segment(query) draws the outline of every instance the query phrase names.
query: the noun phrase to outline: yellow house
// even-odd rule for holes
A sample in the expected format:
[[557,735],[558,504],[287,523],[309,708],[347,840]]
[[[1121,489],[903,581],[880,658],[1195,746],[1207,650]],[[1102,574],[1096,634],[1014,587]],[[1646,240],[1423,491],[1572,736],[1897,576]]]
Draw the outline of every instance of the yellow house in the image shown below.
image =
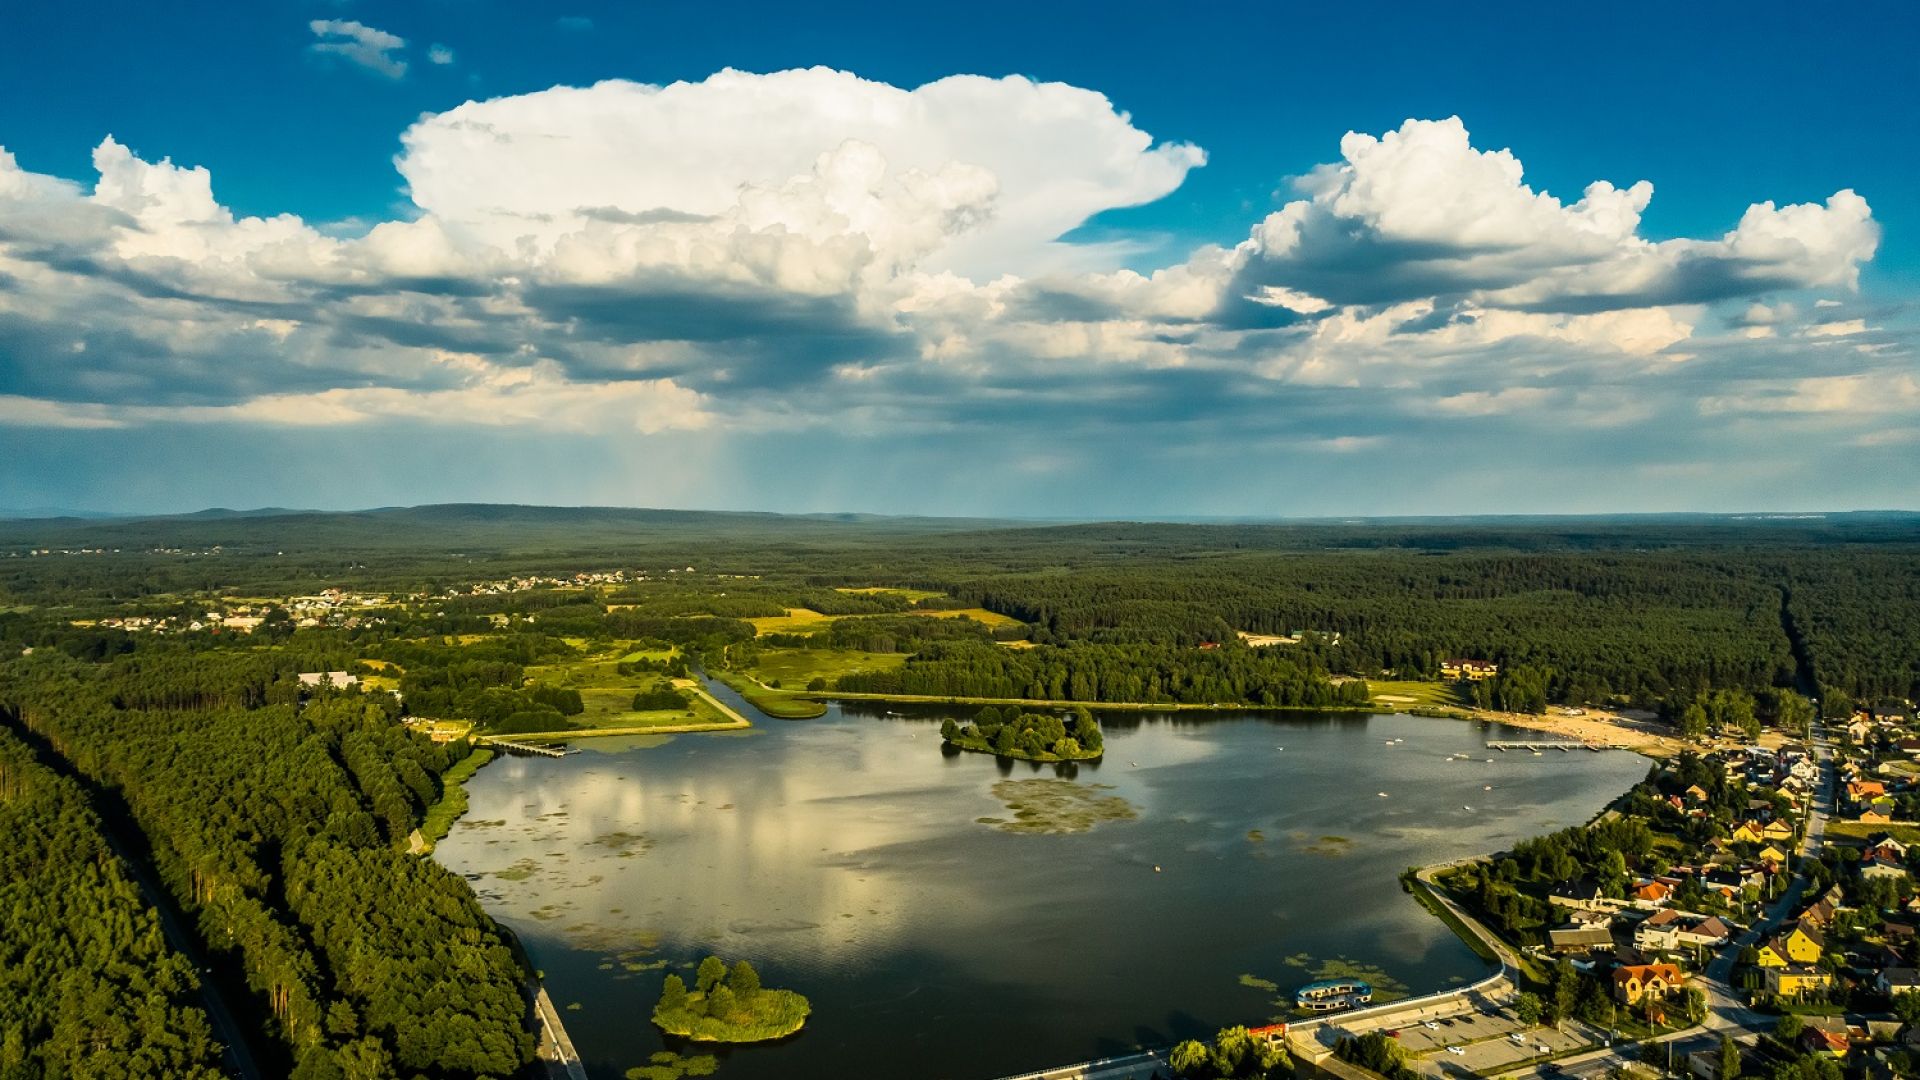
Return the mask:
[[1757,852],[1756,858],[1763,862],[1782,864],[1787,860],[1787,853],[1770,843]]
[[1790,962],[1784,943],[1777,940],[1764,942],[1756,948],[1755,966],[1764,969],[1786,968]]
[[1751,822],[1744,822],[1732,832],[1732,839],[1737,842],[1741,842],[1758,844],[1764,842],[1765,838],[1764,834],[1758,826]]
[[1832,986],[1834,981],[1831,973],[1812,966],[1791,966],[1765,969],[1765,984],[1768,993],[1777,996],[1794,997],[1809,991],[1823,990]]
[[1767,824],[1762,830],[1763,837],[1771,841],[1790,841],[1794,835],[1794,829],[1784,821],[1776,820]]
[[1788,959],[1794,963],[1809,964],[1817,962],[1822,956],[1824,949],[1824,941],[1813,933],[1799,926],[1796,926],[1785,934],[1776,936],[1768,945],[1783,945]]

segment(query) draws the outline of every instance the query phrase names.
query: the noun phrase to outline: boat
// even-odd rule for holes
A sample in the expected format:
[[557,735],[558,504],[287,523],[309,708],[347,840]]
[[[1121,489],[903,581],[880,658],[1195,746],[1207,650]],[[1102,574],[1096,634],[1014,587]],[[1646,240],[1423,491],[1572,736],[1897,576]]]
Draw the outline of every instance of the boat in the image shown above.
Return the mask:
[[1295,1006],[1308,1012],[1328,1012],[1342,1010],[1369,1003],[1373,995],[1373,987],[1363,979],[1331,979],[1311,982],[1295,992]]

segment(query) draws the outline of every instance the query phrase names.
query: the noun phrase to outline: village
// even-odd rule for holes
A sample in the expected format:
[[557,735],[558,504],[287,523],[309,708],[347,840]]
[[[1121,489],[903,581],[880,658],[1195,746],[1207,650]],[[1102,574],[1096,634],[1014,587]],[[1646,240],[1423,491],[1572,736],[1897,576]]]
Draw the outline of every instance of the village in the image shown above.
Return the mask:
[[1645,780],[1587,826],[1519,843],[1512,851],[1420,872],[1436,911],[1459,918],[1463,935],[1483,934],[1503,967],[1485,990],[1369,1009],[1315,1023],[1305,1056],[1325,1074],[1350,1079],[1367,1073],[1554,1078],[1688,1073],[1704,1080],[1733,1080],[1738,1076],[1912,1076],[1920,1059],[1920,905],[1912,872],[1920,847],[1920,735],[1906,701],[1882,701],[1801,740],[1770,733],[1756,745],[1724,741],[1656,763]]

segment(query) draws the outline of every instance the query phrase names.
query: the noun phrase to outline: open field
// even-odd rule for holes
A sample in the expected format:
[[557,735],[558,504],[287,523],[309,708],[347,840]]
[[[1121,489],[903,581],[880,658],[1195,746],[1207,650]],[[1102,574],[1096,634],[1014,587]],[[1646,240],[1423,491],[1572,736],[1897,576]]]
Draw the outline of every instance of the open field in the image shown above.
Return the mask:
[[830,686],[835,679],[847,674],[891,670],[905,664],[907,654],[852,651],[801,649],[768,649],[761,652],[759,661],[754,665],[751,675],[771,688],[789,690],[804,690],[814,678],[824,678]]
[[788,608],[784,616],[766,616],[750,618],[745,620],[754,626],[757,634],[780,633],[811,633],[825,628],[841,617],[827,615],[805,608]]
[[1368,679],[1367,684],[1373,701],[1384,706],[1414,706],[1428,708],[1471,708],[1472,702],[1462,694],[1456,684],[1444,682],[1419,680],[1399,681]]
[[913,615],[938,618],[968,618],[992,628],[1024,625],[1019,620],[981,608],[967,608],[950,610],[917,609],[908,613]]
[[911,602],[939,597],[946,594],[938,591],[896,587],[839,587],[834,591],[852,594],[888,594],[901,596]]
[[801,696],[790,691],[771,689],[748,675],[726,670],[714,670],[709,674],[742,695],[756,708],[770,716],[788,720],[809,719],[823,715],[826,710],[824,704],[810,697]]
[[1858,822],[1830,821],[1825,827],[1825,832],[1828,837],[1865,840],[1872,836],[1887,835],[1902,843],[1910,845],[1920,842],[1920,825],[1905,823],[1874,824]]

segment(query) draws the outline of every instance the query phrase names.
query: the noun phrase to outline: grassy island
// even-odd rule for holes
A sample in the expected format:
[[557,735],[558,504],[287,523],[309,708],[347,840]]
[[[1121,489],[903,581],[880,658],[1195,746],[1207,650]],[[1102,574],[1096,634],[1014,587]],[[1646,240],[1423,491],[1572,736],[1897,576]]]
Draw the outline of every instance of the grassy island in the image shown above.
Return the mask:
[[951,718],[943,722],[941,733],[945,744],[964,750],[1043,762],[1098,759],[1104,754],[1104,737],[1098,723],[1085,708],[1075,708],[1064,718],[1052,714],[1021,712],[1015,705],[1002,708],[987,705],[972,722],[962,723]]
[[698,966],[694,990],[689,990],[678,974],[667,975],[652,1021],[666,1033],[705,1042],[742,1043],[779,1039],[800,1031],[810,1013],[810,1002],[795,991],[762,988],[757,971],[744,959],[730,966],[717,956],[709,956]]

